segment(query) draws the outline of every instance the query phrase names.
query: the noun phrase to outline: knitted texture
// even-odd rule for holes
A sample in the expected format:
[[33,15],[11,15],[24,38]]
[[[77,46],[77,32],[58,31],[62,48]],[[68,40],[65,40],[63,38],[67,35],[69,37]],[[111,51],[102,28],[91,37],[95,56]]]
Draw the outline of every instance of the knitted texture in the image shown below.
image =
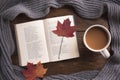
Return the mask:
[[[26,14],[28,17],[33,18],[38,18],[43,17],[49,13],[50,9],[50,7],[59,8],[65,5],[69,5],[73,7],[78,14],[79,16],[90,19],[95,19],[100,17],[107,11],[108,18],[108,22],[110,27],[111,36],[112,36],[111,48],[113,52],[113,55],[109,58],[107,62],[101,71],[88,71],[76,73],[68,75],[61,75],[63,74],[57,75],[53,75],[44,77],[43,80],[94,80],[120,80],[120,75],[119,77],[120,71],[120,48],[120,9],[120,5],[119,7],[120,1],[118,0],[0,0],[0,80],[24,80],[24,78],[22,74],[21,73],[22,68],[18,66],[14,66],[12,63],[11,59],[11,55],[12,55],[15,49],[14,40],[13,42],[12,34],[10,29],[9,22],[15,19],[16,16],[22,13]],[[36,79],[39,80],[41,79]]]

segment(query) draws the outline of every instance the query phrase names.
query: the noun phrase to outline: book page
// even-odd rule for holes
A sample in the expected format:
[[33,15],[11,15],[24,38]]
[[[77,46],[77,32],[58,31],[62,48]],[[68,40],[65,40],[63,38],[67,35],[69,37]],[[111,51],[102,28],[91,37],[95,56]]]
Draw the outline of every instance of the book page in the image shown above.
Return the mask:
[[21,66],[25,66],[27,63],[28,62],[34,63],[35,64],[39,62],[40,60],[42,64],[43,63],[50,61],[49,60],[47,48],[46,42],[44,29],[44,25],[42,20],[38,20],[36,21],[28,22],[24,23],[16,24],[15,29],[16,27],[17,39],[19,53],[17,54],[19,54],[19,58],[20,64]]
[[[44,20],[45,29],[47,38],[48,47],[49,51],[50,61],[57,61],[69,59],[79,57],[78,46],[77,44],[76,33],[74,33],[74,37],[66,38],[67,37],[58,36],[51,31],[56,30],[57,23],[59,20],[62,24],[64,20],[68,18],[69,18],[71,22],[71,26],[72,26],[74,25],[73,16],[68,15],[70,16],[65,16],[52,18]],[[62,41],[62,45],[61,43]]]

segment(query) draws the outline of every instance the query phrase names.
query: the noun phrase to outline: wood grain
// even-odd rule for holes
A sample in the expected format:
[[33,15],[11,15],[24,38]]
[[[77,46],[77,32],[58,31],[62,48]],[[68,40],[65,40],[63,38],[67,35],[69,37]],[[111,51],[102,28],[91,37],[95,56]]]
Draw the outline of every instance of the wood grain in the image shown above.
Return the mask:
[[[83,40],[83,35],[85,30],[90,26],[94,24],[101,24],[107,27],[108,28],[107,20],[106,20],[103,15],[101,18],[92,20],[93,19],[86,19],[82,18],[79,16],[77,14],[74,9],[75,8],[73,8],[69,6],[65,6],[63,7],[58,9],[52,8],[51,9],[50,13],[44,17],[43,18],[39,18],[37,19],[42,19],[54,17],[58,16],[69,15],[69,14],[74,15],[75,22],[77,30],[78,35],[77,36],[79,49],[80,53],[80,57],[75,59],[73,59],[62,61],[50,63],[43,64],[48,68],[48,71],[46,75],[61,74],[68,74],[82,71],[89,70],[97,70],[95,69],[99,70],[103,67],[106,62],[106,60],[103,56],[98,53],[95,53],[90,51],[84,46],[83,42],[82,38]],[[19,23],[35,20],[35,19],[28,18],[26,15],[22,14],[19,14],[21,15],[17,16],[15,20],[11,22],[11,28],[13,35],[14,40],[16,43],[15,36],[14,25],[18,23]],[[14,64],[18,65],[17,48],[16,49],[13,55],[11,56],[13,63]]]

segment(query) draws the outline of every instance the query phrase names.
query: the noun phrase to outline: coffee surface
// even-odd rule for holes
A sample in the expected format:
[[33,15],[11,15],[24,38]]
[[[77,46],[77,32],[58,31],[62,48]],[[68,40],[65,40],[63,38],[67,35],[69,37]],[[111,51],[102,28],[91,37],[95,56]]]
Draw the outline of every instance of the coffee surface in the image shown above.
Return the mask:
[[86,37],[86,41],[89,47],[93,49],[98,50],[104,48],[108,42],[108,36],[104,29],[103,29],[99,27],[96,27],[92,28],[87,32]]

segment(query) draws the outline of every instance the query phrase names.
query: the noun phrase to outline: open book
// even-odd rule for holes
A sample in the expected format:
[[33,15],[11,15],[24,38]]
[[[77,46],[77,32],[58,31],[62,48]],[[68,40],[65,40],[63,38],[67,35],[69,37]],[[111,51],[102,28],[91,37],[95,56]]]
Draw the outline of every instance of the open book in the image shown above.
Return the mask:
[[71,24],[69,25],[74,26],[74,22],[73,17],[72,15],[66,15],[68,16],[64,16],[58,17],[50,18],[42,20],[38,20],[22,23],[16,24],[15,26],[16,36],[18,51],[19,62],[20,66],[26,66],[28,61],[29,62],[36,64],[40,61],[42,62],[40,63],[44,63],[57,61],[69,59],[79,57],[78,44],[77,46],[76,32],[72,33],[75,35],[72,37],[65,37],[59,36],[53,33],[53,30],[56,30],[56,26],[58,25],[58,21],[63,24],[64,20],[69,19],[71,23]]

